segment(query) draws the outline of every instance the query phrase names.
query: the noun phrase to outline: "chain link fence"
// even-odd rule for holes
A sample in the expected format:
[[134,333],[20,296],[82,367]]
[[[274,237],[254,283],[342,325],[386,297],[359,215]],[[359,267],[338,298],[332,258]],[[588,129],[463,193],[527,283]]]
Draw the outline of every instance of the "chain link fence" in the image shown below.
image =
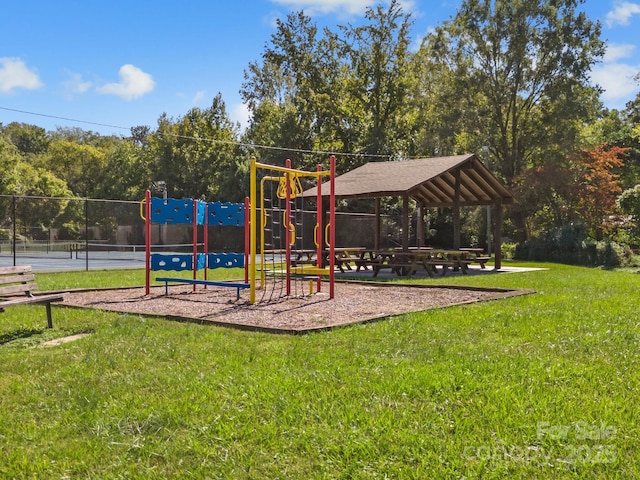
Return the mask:
[[[77,198],[66,198],[0,195],[0,262],[5,265],[30,263],[41,260],[75,261],[69,264],[69,269],[122,268],[122,261],[133,267],[144,268],[145,234],[140,202]],[[349,213],[337,212],[336,217],[336,246],[351,247],[373,247],[376,227],[375,214]],[[175,225],[153,224],[151,232],[152,252],[157,253],[191,252],[193,247],[193,228],[189,225]],[[209,252],[244,252],[244,230],[233,227],[208,226]],[[381,248],[399,246],[401,220],[392,216],[382,215],[381,220]],[[314,248],[314,229],[316,221],[316,211],[304,211],[302,230],[302,248]],[[204,235],[202,228],[197,228],[198,243],[202,243]]]

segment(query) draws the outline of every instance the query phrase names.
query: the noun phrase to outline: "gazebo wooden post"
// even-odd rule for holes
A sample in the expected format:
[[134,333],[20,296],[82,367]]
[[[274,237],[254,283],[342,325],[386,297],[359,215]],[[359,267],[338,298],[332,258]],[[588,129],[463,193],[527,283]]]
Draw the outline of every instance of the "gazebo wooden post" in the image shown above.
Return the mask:
[[457,251],[460,247],[460,238],[461,234],[460,223],[460,204],[461,186],[460,169],[455,170],[455,184],[453,212],[453,249]]
[[425,244],[424,218],[424,206],[423,202],[418,202],[417,207],[417,229],[416,227],[417,233],[417,246],[422,248]]
[[409,217],[409,197],[408,193],[403,194],[402,215],[402,247],[403,251],[408,251],[409,243],[409,224],[410,226]]
[[501,230],[503,221],[503,217],[502,198],[497,198],[495,202],[495,207],[494,218],[495,220],[494,233],[495,269],[498,270],[501,268],[501,245],[502,241],[501,236]]
[[380,250],[381,240],[381,200],[378,196],[375,200],[375,224],[374,247],[375,250]]

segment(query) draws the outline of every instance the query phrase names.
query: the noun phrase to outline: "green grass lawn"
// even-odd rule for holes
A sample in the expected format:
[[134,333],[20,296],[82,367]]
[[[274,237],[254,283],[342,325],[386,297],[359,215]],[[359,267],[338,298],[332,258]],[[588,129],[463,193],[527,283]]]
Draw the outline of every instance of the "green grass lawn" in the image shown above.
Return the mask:
[[[537,289],[536,295],[397,316],[384,321],[302,336],[279,336],[120,314],[54,307],[54,329],[48,332],[43,305],[10,308],[0,316],[0,478],[253,478],[257,479],[358,478],[486,478],[640,478],[640,408],[640,323],[638,312],[640,275],[550,264],[547,271],[419,280],[425,282]],[[83,286],[142,285],[143,271],[38,274],[40,289],[78,288]],[[81,332],[92,333],[89,337],[53,348],[35,347],[43,340]]]

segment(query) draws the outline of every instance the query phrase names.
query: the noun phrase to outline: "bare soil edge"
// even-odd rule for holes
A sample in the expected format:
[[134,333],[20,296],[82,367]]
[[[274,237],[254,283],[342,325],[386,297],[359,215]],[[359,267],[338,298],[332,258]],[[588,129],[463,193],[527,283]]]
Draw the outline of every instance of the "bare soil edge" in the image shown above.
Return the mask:
[[[293,335],[332,330],[338,328],[384,320],[394,316],[450,306],[471,304],[483,301],[496,300],[536,293],[533,289],[511,289],[495,287],[472,287],[456,285],[437,285],[385,283],[366,281],[345,280],[336,282],[336,286],[344,285],[343,289],[360,286],[370,290],[379,288],[380,292],[366,299],[358,298],[336,298],[316,308],[326,307],[325,314],[330,315],[333,323],[329,325],[308,320],[294,325],[286,324],[257,323],[251,315],[257,311],[248,306],[243,313],[247,320],[235,318],[228,320],[223,311],[231,309],[243,309],[242,305],[229,305],[235,303],[228,301],[222,304],[221,312],[195,315],[176,310],[172,307],[163,309],[167,302],[184,300],[184,292],[167,297],[158,293],[160,288],[164,293],[164,287],[154,287],[155,293],[148,297],[134,297],[127,301],[118,301],[123,291],[136,291],[143,287],[96,289],[79,289],[70,291],[64,303],[58,305],[75,308],[86,308],[120,312],[150,317],[161,317],[176,321],[218,326],[258,332]],[[373,313],[363,316],[342,315],[337,314],[345,303],[357,309],[357,301],[363,302],[369,307],[387,291],[397,293],[398,289],[402,291],[430,290],[443,292],[445,298],[440,300],[435,304],[423,307],[389,311],[389,297],[385,300],[384,307]],[[296,315],[296,307],[287,310],[286,316]],[[189,298],[191,308],[199,302]],[[140,303],[148,303],[147,310],[140,308]],[[473,292],[474,299],[463,298]],[[109,299],[109,294],[115,294],[114,298]],[[153,306],[154,300],[158,302],[157,306]],[[211,308],[211,303],[204,303]],[[340,302],[341,306],[333,303]],[[92,300],[95,295],[100,296]],[[391,295],[392,299],[398,295]]]

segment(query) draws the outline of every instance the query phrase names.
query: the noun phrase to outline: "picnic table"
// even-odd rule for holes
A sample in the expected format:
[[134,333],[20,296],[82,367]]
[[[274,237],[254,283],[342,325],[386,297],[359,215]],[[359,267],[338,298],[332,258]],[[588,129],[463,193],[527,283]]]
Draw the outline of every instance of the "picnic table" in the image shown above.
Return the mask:
[[[292,249],[290,252],[290,261],[292,266],[308,264],[315,264],[316,250],[310,249]],[[267,256],[276,258],[283,262],[285,261],[286,249],[270,249],[264,251],[263,254]]]
[[469,263],[471,263],[468,252],[460,250],[451,250],[435,249],[428,247],[412,248],[405,251],[399,250],[363,250],[360,255],[361,261],[356,265],[365,267],[372,266],[373,276],[377,276],[381,270],[388,269],[400,276],[411,276],[422,269],[431,277],[439,273],[442,277],[450,269],[467,274]]
[[[334,247],[334,264],[341,272],[345,273],[345,268],[350,271],[353,270],[352,264],[355,265],[358,272],[360,267],[358,264],[362,257],[362,253],[366,251],[366,247]],[[329,253],[327,250],[326,254],[328,257]]]
[[490,256],[484,255],[484,248],[466,247],[458,249],[468,253],[468,258],[474,262],[479,263],[481,268],[485,270],[485,265],[491,258]]
[[292,266],[316,264],[316,257],[317,251],[312,249],[296,249],[291,251],[291,264]]

